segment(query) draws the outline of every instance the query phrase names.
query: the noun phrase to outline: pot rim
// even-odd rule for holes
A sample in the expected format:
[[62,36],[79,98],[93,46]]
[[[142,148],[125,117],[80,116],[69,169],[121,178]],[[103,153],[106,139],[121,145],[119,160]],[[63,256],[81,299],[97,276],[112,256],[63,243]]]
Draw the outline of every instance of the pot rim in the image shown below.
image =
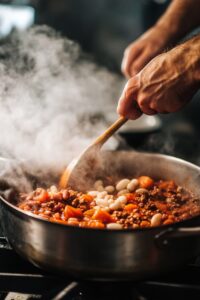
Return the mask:
[[[94,232],[107,232],[106,234],[115,232],[116,234],[121,233],[136,233],[159,230],[164,230],[171,227],[179,227],[177,228],[189,226],[189,222],[200,219],[200,215],[195,216],[188,219],[167,225],[163,225],[154,227],[134,228],[120,229],[95,228],[81,227],[74,226],[57,222],[53,222],[31,213],[26,212],[8,201],[0,194],[0,202],[7,207],[10,211],[24,219],[30,219],[49,224],[52,224],[48,226],[61,226],[67,230],[81,231]],[[200,173],[200,167],[194,164],[179,158],[174,157],[169,155],[150,152],[141,152],[133,151],[135,153],[139,153],[144,155],[149,156],[153,155],[158,158],[163,158],[172,161],[178,162],[195,170]],[[5,161],[17,161],[12,159],[0,157],[0,160]],[[108,152],[120,152],[122,153],[131,152],[131,151],[121,150],[123,151],[105,151]]]

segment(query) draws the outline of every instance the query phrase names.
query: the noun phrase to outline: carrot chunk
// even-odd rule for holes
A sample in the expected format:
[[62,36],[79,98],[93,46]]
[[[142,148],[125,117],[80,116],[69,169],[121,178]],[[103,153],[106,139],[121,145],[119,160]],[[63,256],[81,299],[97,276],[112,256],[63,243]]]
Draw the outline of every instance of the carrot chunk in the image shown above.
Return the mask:
[[38,194],[35,198],[36,201],[41,202],[39,203],[45,202],[49,200],[49,195],[47,191],[43,190],[42,190],[39,195]]
[[93,220],[97,220],[102,222],[104,223],[108,223],[113,222],[113,219],[111,215],[107,212],[103,210],[99,209],[97,209],[92,217]]
[[154,183],[153,179],[149,178],[151,177],[145,176],[140,176],[138,179],[140,187],[143,188],[147,189],[152,187]]
[[92,196],[87,194],[84,194],[79,198],[82,199],[87,202],[92,202],[93,201],[93,197]]
[[133,202],[135,200],[136,194],[134,193],[129,193],[125,194],[128,204],[129,203]]
[[124,208],[125,211],[129,212],[129,213],[133,211],[133,210],[138,208],[139,207],[135,204],[129,203],[131,204],[127,204]]
[[94,209],[90,209],[84,212],[84,216],[89,218],[93,216],[95,211]]
[[78,208],[75,208],[69,205],[66,205],[64,211],[64,215],[66,219],[73,218],[81,218],[83,215],[82,210]]

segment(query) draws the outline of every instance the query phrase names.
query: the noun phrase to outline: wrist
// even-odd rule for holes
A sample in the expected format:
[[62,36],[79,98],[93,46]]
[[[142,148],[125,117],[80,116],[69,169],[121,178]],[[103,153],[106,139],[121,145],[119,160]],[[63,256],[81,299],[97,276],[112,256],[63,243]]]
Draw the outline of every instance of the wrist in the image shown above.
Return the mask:
[[186,51],[187,59],[191,61],[191,69],[193,73],[193,79],[196,84],[200,87],[200,35],[196,36],[186,42]]
[[180,32],[180,28],[175,24],[177,23],[170,24],[170,27],[167,21],[166,23],[164,20],[159,20],[154,26],[156,30],[161,32],[162,39],[164,37],[165,42],[170,46],[173,46],[179,39],[182,36]]

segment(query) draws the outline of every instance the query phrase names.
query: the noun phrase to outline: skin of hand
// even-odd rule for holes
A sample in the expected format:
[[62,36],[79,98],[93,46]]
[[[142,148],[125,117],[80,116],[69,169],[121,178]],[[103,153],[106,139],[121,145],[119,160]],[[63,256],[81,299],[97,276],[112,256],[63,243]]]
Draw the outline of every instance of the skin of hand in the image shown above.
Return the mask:
[[152,60],[135,76],[130,79],[127,83],[118,104],[118,113],[130,119],[136,119],[143,113],[150,115],[161,113],[175,112],[179,110],[190,100],[200,87],[200,35],[199,35],[163,54],[159,55]]
[[150,60],[162,52],[170,43],[169,32],[164,30],[164,34],[162,29],[156,26],[150,29],[142,35],[142,36],[132,43],[126,48],[122,62],[122,73],[128,78],[132,77],[138,73]]
[[[181,38],[187,33],[194,28],[200,24],[199,12],[200,8],[200,0],[186,0],[182,1],[178,0],[173,0],[166,11],[157,22],[154,26],[126,48],[122,62],[122,73],[128,78],[132,77],[138,73],[150,60],[159,54],[163,52],[167,48],[172,46]],[[190,12],[191,18],[188,18],[188,12]]]

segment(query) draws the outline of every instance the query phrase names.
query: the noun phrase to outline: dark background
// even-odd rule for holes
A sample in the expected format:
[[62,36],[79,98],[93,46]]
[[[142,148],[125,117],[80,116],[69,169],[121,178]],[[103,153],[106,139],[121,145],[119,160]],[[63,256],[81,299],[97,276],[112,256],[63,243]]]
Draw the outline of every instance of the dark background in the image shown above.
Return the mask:
[[121,58],[125,47],[132,41],[138,37],[142,32],[153,24],[166,7],[169,1],[139,0],[128,0],[124,1],[118,0],[63,0],[44,0],[42,1],[38,1],[36,12],[36,23],[41,24],[47,24],[55,28],[70,38],[78,41],[82,46],[84,50],[93,54],[96,60],[110,68],[119,71],[120,69]]
[[[132,41],[153,24],[166,8],[170,1],[166,0],[82,0],[24,0],[2,1],[0,0],[0,4],[22,7],[28,5],[34,7],[35,11],[35,24],[45,24],[49,25],[68,37],[79,42],[84,50],[92,54],[98,62],[105,65],[111,69],[119,72],[120,68],[121,60],[125,47]],[[1,28],[1,19],[0,26]]]

